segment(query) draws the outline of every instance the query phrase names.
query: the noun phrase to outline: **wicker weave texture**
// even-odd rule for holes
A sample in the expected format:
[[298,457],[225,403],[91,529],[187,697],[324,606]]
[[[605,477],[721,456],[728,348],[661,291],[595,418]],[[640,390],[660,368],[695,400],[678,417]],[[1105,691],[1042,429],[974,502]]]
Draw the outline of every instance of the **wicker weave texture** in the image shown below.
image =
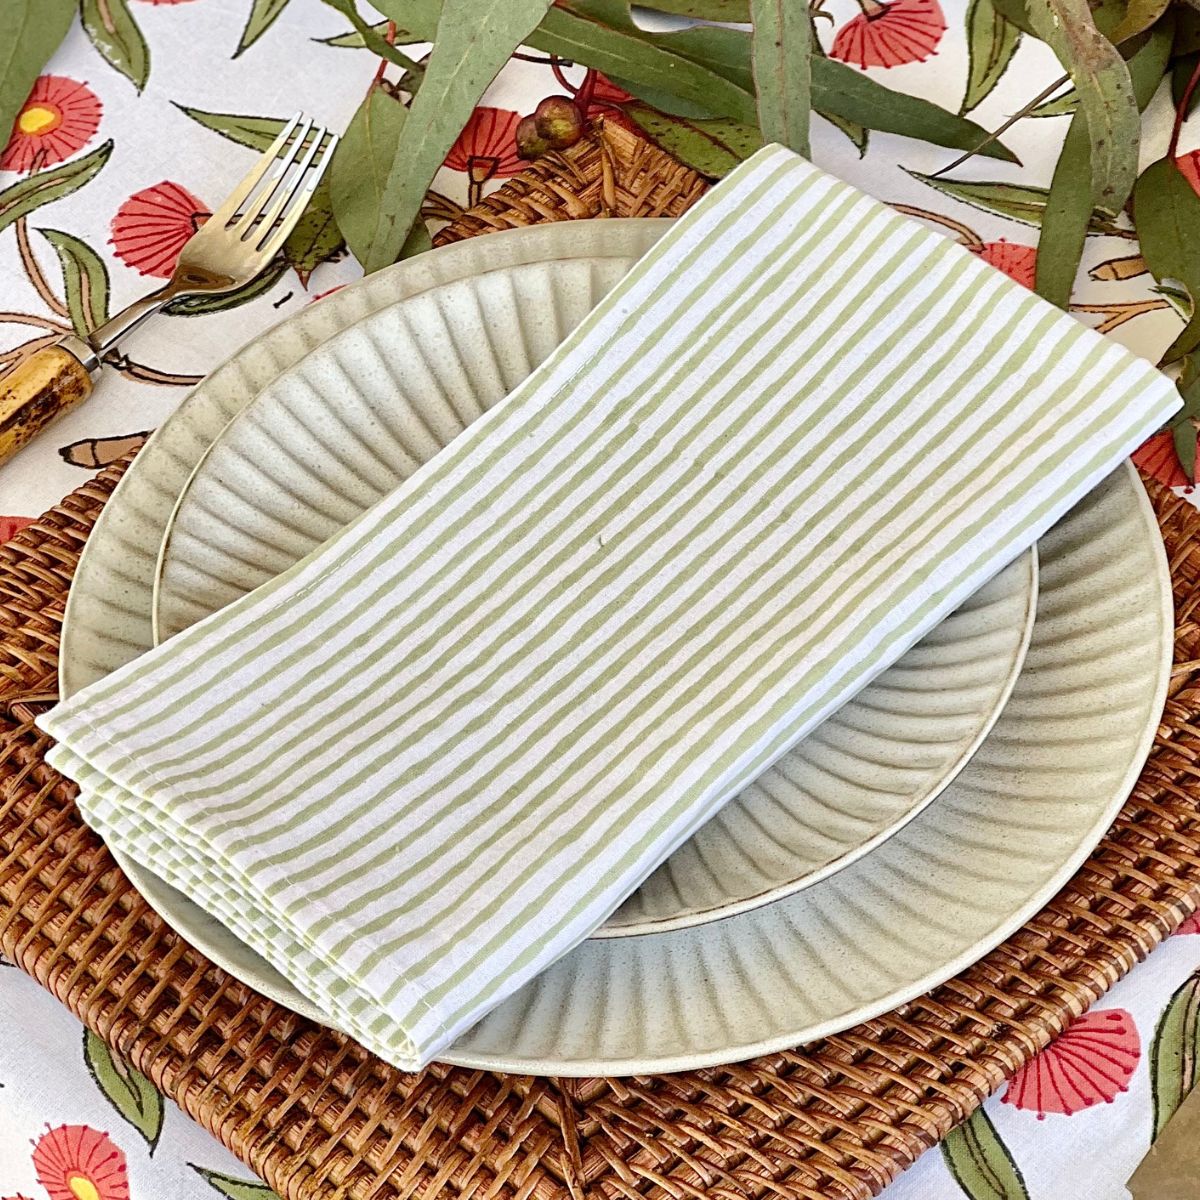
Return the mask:
[[[70,576],[90,527],[125,465],[119,463],[74,493],[0,551],[0,948],[289,1200],[374,1200],[441,1195],[481,1200],[550,1197],[867,1200],[942,1136],[1182,922],[1200,901],[1200,512],[1162,489],[1153,495],[1169,554],[1177,601],[1176,666],[1154,752],[1116,825],[1069,886],[1017,935],[950,983],[893,1013],[802,1049],[715,1070],[636,1079],[545,1080],[435,1067],[417,1076],[399,1073],[343,1038],[283,1010],[217,969],[168,928],[142,900],[74,809],[74,789],[41,761],[48,744],[31,720],[55,699],[58,634]],[[675,214],[703,192],[704,181],[622,130],[610,128],[597,139],[516,178],[440,236],[442,242],[507,225],[602,214]]]

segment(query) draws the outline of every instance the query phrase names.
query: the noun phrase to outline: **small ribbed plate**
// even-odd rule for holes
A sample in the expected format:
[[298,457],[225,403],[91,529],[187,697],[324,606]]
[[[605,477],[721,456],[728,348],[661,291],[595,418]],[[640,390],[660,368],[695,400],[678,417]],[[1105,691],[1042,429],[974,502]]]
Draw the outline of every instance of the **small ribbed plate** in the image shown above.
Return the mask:
[[[575,257],[500,267],[398,301],[349,327],[285,371],[234,417],[200,460],[180,496],[163,540],[154,588],[155,639],[172,636],[282,573],[388,493],[524,379],[623,273],[624,260]],[[1003,708],[1025,654],[1035,609],[1036,567],[1032,551],[1007,568],[855,699],[794,748],[670,857],[598,932],[599,937],[629,936],[723,918],[789,895],[840,869],[892,834],[935,798],[965,764]]]

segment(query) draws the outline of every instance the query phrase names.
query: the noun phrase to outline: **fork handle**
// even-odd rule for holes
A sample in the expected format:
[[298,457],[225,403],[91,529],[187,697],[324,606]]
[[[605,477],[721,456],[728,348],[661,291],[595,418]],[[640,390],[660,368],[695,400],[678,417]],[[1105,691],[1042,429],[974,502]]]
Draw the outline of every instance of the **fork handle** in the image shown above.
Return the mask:
[[0,378],[0,462],[6,461],[46,426],[87,399],[93,388],[92,377],[84,361],[60,342],[40,349]]

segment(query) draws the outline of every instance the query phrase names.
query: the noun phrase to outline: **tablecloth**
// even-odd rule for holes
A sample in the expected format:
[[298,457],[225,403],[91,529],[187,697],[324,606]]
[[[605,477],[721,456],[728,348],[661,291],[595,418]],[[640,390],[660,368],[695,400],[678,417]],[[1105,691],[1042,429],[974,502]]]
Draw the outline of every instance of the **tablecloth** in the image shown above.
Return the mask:
[[[264,123],[301,109],[342,128],[376,74],[377,60],[364,49],[344,45],[347,23],[320,0],[128,0],[141,39],[127,35],[107,63],[78,26],[47,67],[0,162],[0,367],[68,325],[83,296],[103,295],[112,311],[156,284],[184,240],[251,164]],[[885,1193],[890,1200],[1121,1200],[1125,1180],[1150,1145],[1155,1123],[1151,1063],[1172,1061],[1179,1013],[1200,1001],[1200,923],[1192,921],[991,1100],[964,1137],[998,1138],[1008,1167],[987,1181],[969,1169],[963,1153],[932,1151]],[[260,1199],[272,1195],[217,1143],[111,1056],[53,998],[12,967],[0,966],[0,1198],[68,1200]],[[241,307],[156,320],[130,340],[89,403],[57,424],[0,471],[0,538],[146,437],[200,378],[251,336],[359,274],[330,229],[314,226],[310,241]],[[951,160],[951,153],[896,136],[871,134],[865,151],[822,121],[813,133],[817,163],[944,232],[1025,284],[1032,284],[1036,238],[1022,186],[1045,187],[1067,122],[1061,116],[1024,120],[1006,136],[1022,165],[978,159],[949,174],[975,183],[968,202],[953,185],[922,180]],[[817,18],[825,46],[883,82],[959,110],[969,74],[968,22],[977,7],[966,0],[883,0],[825,0]],[[434,211],[453,213],[521,168],[511,142],[516,121],[544,96],[579,83],[580,69],[567,66],[560,81],[546,62],[517,60],[506,67],[435,182]],[[1071,306],[1077,315],[1148,357],[1157,357],[1179,327],[1178,315],[1146,274],[1123,278],[1136,245],[1124,236],[1091,237]],[[1060,73],[1046,47],[1025,38],[993,91],[970,114],[992,128]],[[60,163],[84,164],[68,174],[74,188],[19,220],[5,220],[4,192],[30,171]],[[1185,482],[1164,434],[1137,455],[1143,466],[1170,485]],[[1149,110],[1145,162],[1163,153],[1170,127],[1170,99],[1160,94]],[[1185,173],[1200,183],[1200,123],[1182,141]]]

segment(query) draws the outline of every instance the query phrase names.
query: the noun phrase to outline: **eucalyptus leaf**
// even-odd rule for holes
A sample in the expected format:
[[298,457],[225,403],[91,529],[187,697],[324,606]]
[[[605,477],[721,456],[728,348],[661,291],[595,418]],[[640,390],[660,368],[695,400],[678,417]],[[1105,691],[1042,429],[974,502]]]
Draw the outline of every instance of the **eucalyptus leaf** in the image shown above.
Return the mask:
[[1163,361],[1169,363],[1177,360],[1200,344],[1200,198],[1172,159],[1164,158],[1149,166],[1138,179],[1134,194],[1134,221],[1143,255],[1150,270],[1158,281],[1176,281],[1186,289],[1192,301],[1192,311],[1186,327],[1165,354]]
[[87,154],[22,179],[0,192],[0,231],[21,217],[26,216],[43,206],[77,191],[100,171],[112,153],[113,143],[111,139]]
[[396,155],[409,109],[380,87],[373,87],[353,116],[335,152],[330,173],[330,191],[333,213],[340,231],[351,251],[361,261],[365,261],[370,251],[377,213],[382,206],[389,172]]
[[237,57],[258,40],[278,18],[287,6],[290,0],[252,0],[250,12],[233,57]]
[[665,114],[645,104],[633,103],[625,106],[624,111],[655,143],[684,164],[711,178],[720,178],[763,145],[763,138],[757,127],[723,118],[703,120],[691,120]]
[[135,1127],[153,1151],[160,1135],[164,1118],[164,1102],[162,1096],[148,1079],[116,1059],[106,1043],[90,1030],[85,1030],[83,1053],[86,1066],[96,1084],[121,1117]]
[[414,59],[395,47],[376,27],[365,20],[358,11],[355,0],[323,0],[326,4],[338,11],[349,20],[362,45],[383,59],[402,68],[406,75],[406,82],[412,91],[423,77],[425,68]]
[[[1036,266],[1035,291],[1051,302],[1066,310],[1078,271],[1093,210],[1092,189],[1089,171],[1090,155],[1087,114],[1081,109],[1073,115],[1053,176],[1043,217]],[[1169,18],[1160,22],[1128,64],[1138,112],[1148,105],[1161,82],[1170,52],[1174,31],[1173,21]]]
[[[870,129],[915,138],[951,149],[971,150],[987,137],[987,131],[976,123],[920,98],[893,91],[852,67],[815,55],[812,61],[814,107],[820,112],[832,114]],[[1016,156],[997,140],[980,152],[986,156],[1016,163]]]
[[1127,0],[1124,11],[1115,27],[1108,29],[1098,22],[1102,32],[1115,44],[1120,44],[1152,28],[1167,12],[1173,0]]
[[1090,152],[1087,118],[1083,112],[1076,112],[1072,119],[1055,168],[1042,217],[1042,228],[1036,260],[1035,289],[1039,295],[1063,309],[1067,309],[1084,246],[1093,209],[1091,180],[1089,172]]
[[[750,124],[757,121],[756,103],[751,89],[736,84],[703,64],[655,41],[664,37],[682,38],[684,34],[737,33],[731,30],[688,30],[668,35],[653,35],[636,27],[615,29],[606,27],[570,8],[555,6],[547,13],[538,27],[522,39],[531,48],[597,69],[611,78],[620,78],[625,88],[638,96],[642,88],[655,95],[668,94],[701,107],[715,115],[730,116]],[[444,0],[375,0],[373,6],[395,23],[404,36],[400,40],[436,42],[437,24]],[[749,35],[742,34],[746,52],[746,78],[749,82]]]
[[684,16],[706,21],[745,22],[750,21],[750,0],[645,0],[643,7],[680,16]]
[[969,1200],[1029,1200],[1029,1194],[1020,1171],[984,1109],[979,1107],[968,1120],[954,1129],[941,1143],[941,1153],[949,1170]]
[[[1189,977],[1173,994],[1159,1019],[1150,1050],[1150,1076],[1154,1116],[1152,1138],[1156,1139],[1193,1087],[1200,1082],[1200,972]],[[1190,479],[1195,476],[1195,429],[1190,429],[1192,462],[1184,465]],[[1181,439],[1176,438],[1177,451]]]
[[[1200,62],[1200,53],[1193,53],[1178,58],[1171,64],[1171,89],[1173,105],[1177,108],[1182,104],[1190,82]],[[1187,106],[1185,117],[1195,111],[1200,104],[1200,86],[1193,90]]]
[[225,294],[187,296],[179,297],[169,302],[163,310],[167,315],[193,317],[235,309],[270,292],[289,268],[283,257],[278,257],[257,277],[241,287]]
[[1099,30],[1086,0],[1029,0],[1029,20],[1037,36],[1051,47],[1070,76],[1079,95],[1081,112],[1085,114],[1090,148],[1089,160],[1093,203],[1098,209],[1113,216],[1120,211],[1132,191],[1137,175],[1140,118],[1128,67],[1115,46]]
[[[909,170],[909,175],[944,194],[980,210],[1036,227],[1041,227],[1049,192],[1049,188],[995,181],[956,181],[923,174]],[[1099,211],[1093,211],[1088,230],[1093,233],[1115,233],[1121,227]]]
[[287,264],[296,271],[302,285],[306,287],[310,276],[317,266],[341,258],[346,249],[346,243],[334,216],[330,180],[326,178],[321,181],[296,225],[284,243],[283,256]]
[[75,333],[84,337],[108,319],[109,275],[103,259],[83,241],[67,233],[43,228],[42,233],[57,254],[63,274],[64,286],[67,307]]
[[959,113],[969,112],[988,96],[1002,77],[1020,43],[1022,31],[998,12],[992,0],[970,0],[966,15],[966,24],[969,59],[967,87]]
[[194,1169],[217,1191],[229,1200],[280,1200],[276,1193],[265,1184],[255,1181],[247,1181],[218,1172],[204,1169],[193,1165]]
[[680,100],[669,93],[633,84],[618,77],[607,76],[611,82],[633,95],[637,95],[640,100],[666,114],[692,119],[705,119],[714,117],[711,107],[684,100]]
[[150,67],[150,52],[145,39],[129,8],[128,0],[81,0],[80,13],[83,26],[95,47],[110,64],[133,83],[140,93],[148,79]]
[[1172,439],[1176,453],[1187,479],[1194,484],[1196,479],[1197,441],[1197,430],[1191,421],[1184,421],[1172,426]]
[[765,141],[780,143],[806,158],[811,155],[810,130],[812,106],[812,25],[807,4],[798,4],[791,0],[751,0],[752,25],[752,64],[757,98],[758,122]]
[[[425,77],[402,128],[368,238],[349,240],[368,274],[396,261],[419,214],[421,203],[434,177],[483,94],[518,45],[528,37],[548,10],[551,0],[445,0]],[[344,215],[335,198],[335,209],[340,225]]]
[[76,0],[4,0],[0,5],[0,147],[7,144],[16,120],[45,64],[64,38],[78,6]]

